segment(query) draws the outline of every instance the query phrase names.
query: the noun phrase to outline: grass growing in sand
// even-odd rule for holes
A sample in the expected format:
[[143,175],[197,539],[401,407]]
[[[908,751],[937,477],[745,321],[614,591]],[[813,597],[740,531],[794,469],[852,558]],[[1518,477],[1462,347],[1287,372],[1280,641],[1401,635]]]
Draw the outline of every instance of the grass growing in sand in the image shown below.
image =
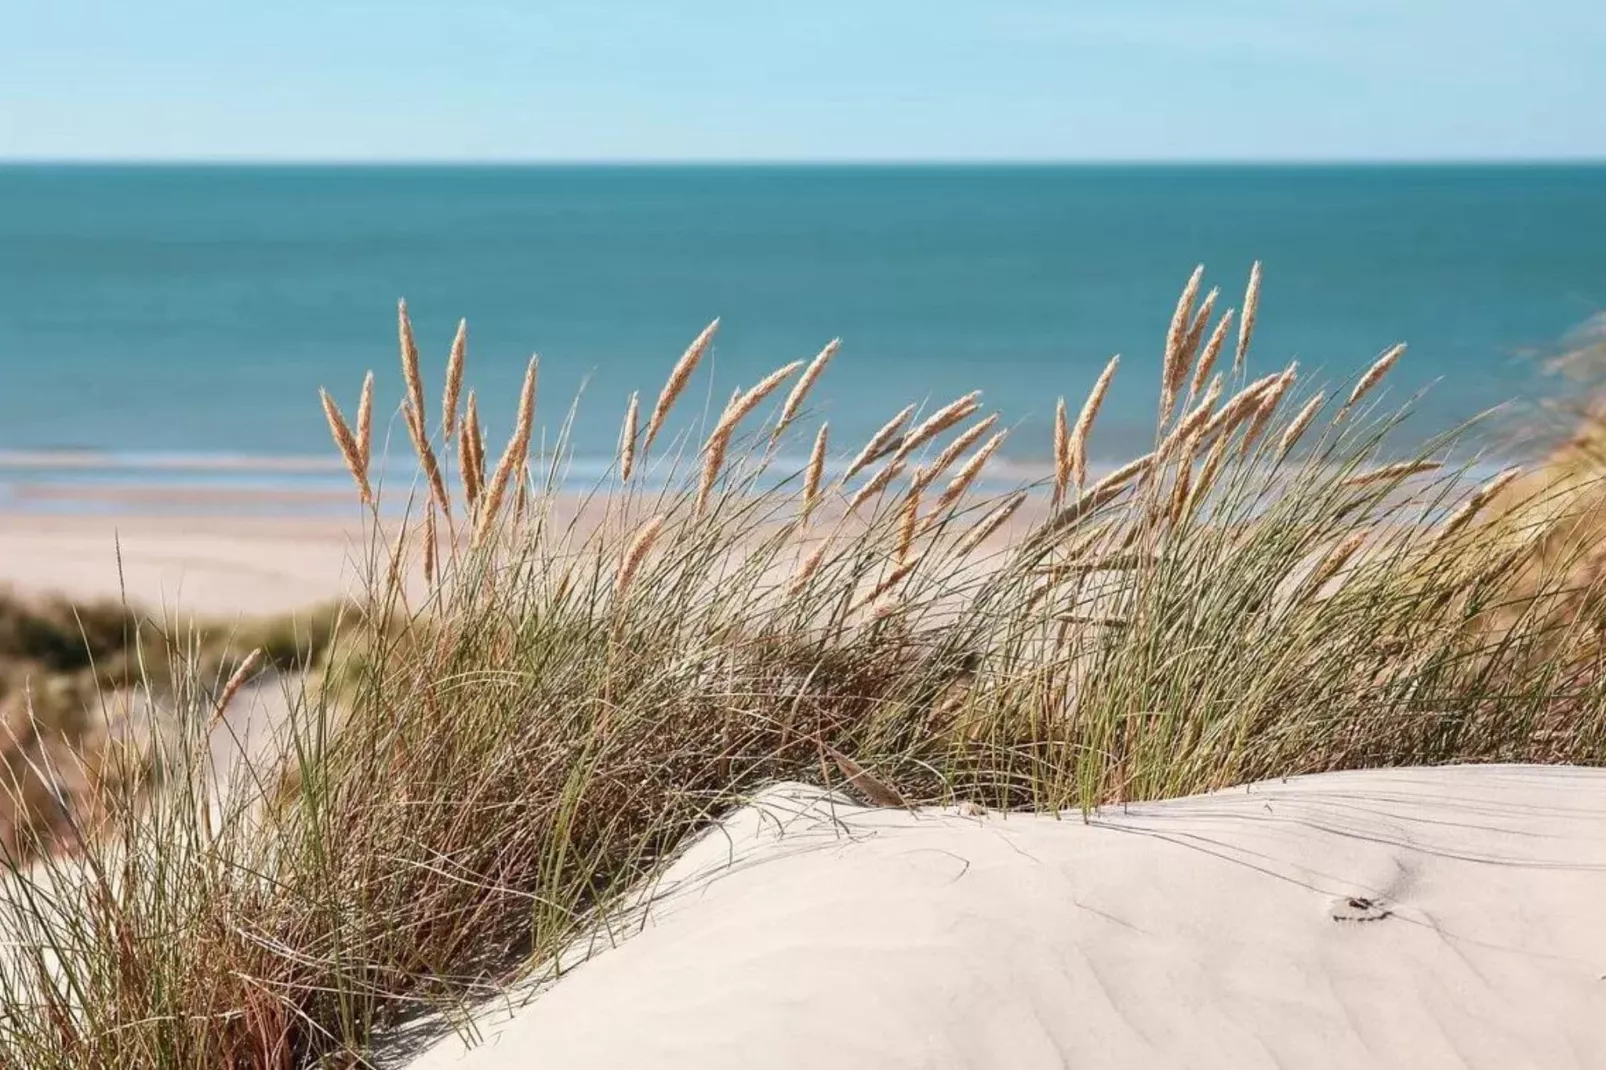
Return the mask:
[[[1096,481],[1085,459],[1113,362],[1074,424],[1060,416],[1052,479],[992,497],[974,490],[1006,433],[972,395],[921,416],[909,408],[828,464],[825,428],[811,423],[806,393],[837,347],[736,394],[704,435],[667,441],[668,417],[717,335],[712,323],[677,362],[643,429],[631,398],[615,477],[597,490],[600,524],[561,523],[554,507],[565,448],[534,456],[536,365],[531,362],[513,434],[490,475],[473,394],[462,390],[466,335],[453,346],[444,413],[429,412],[415,341],[403,310],[401,340],[408,425],[421,461],[421,492],[406,524],[374,519],[367,600],[336,639],[325,687],[310,693],[287,743],[287,765],[215,801],[198,754],[215,708],[203,688],[177,688],[178,728],[154,748],[160,783],[108,780],[105,830],[83,851],[11,876],[0,909],[10,956],[0,967],[0,1062],[27,1067],[353,1066],[394,1023],[540,971],[692,833],[778,777],[844,782],[881,804],[971,801],[999,809],[1066,810],[1341,767],[1495,760],[1599,762],[1606,754],[1599,579],[1598,421],[1538,473],[1469,492],[1447,439],[1406,457],[1382,455],[1392,416],[1375,403],[1395,350],[1329,400],[1304,390],[1293,366],[1255,378],[1248,355],[1260,282],[1258,267],[1246,293],[1231,367],[1215,371],[1232,323],[1191,279],[1169,331],[1154,451]],[[331,397],[325,412],[365,502],[387,493],[370,478],[370,416],[350,425]],[[800,472],[778,470],[779,442],[795,440],[819,459]],[[428,574],[427,596],[408,599],[414,570]]]
[[[320,607],[297,615],[233,625],[204,621],[165,621],[113,600],[79,605],[58,597],[30,598],[0,589],[0,855],[22,862],[76,840],[83,831],[72,826],[97,824],[97,799],[105,794],[107,778],[144,773],[143,759],[155,709],[172,705],[175,695],[198,686],[218,687],[255,649],[259,667],[295,673],[318,665],[328,653],[340,622],[341,606]],[[111,750],[123,752],[113,761]]]

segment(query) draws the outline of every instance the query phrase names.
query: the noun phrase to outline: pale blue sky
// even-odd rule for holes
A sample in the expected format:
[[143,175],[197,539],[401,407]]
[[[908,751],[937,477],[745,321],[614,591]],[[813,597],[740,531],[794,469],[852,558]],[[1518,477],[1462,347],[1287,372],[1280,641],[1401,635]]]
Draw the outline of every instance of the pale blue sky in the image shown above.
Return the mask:
[[0,0],[0,158],[455,160],[840,159],[1021,159],[1092,160],[1547,158],[1606,157],[1606,3],[1601,0],[1018,0],[572,0],[259,0]]

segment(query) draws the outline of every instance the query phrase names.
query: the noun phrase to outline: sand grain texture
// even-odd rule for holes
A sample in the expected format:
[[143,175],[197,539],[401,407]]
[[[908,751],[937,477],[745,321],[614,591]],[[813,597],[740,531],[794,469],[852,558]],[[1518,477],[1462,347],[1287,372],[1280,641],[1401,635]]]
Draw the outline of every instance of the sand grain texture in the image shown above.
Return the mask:
[[867,810],[798,785],[779,786],[694,845],[664,878],[643,930],[573,969],[522,1008],[483,1013],[478,1048],[450,1035],[410,1063],[411,1070],[856,1067],[1027,1070],[1068,1067],[1606,1067],[1606,770],[1494,766],[1326,774],[1102,813],[1093,819]]

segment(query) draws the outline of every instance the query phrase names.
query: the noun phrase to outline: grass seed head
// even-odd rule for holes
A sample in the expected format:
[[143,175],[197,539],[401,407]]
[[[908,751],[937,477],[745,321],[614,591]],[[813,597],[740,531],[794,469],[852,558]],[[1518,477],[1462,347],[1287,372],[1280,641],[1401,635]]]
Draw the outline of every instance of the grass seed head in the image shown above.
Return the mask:
[[672,369],[655,405],[649,421],[645,438],[641,448],[643,453],[649,450],[658,435],[671,408],[687,386],[692,375],[710,344],[721,322],[716,317],[700,333],[687,348]]
[[456,432],[458,409],[463,380],[467,341],[467,319],[461,319],[450,349],[442,405],[442,427],[448,439]]
[[664,515],[658,515],[646,522],[638,531],[628,545],[620,563],[615,582],[615,597],[622,597],[629,588],[647,556],[651,551],[662,530],[665,520]]
[[819,503],[828,445],[828,422],[821,425],[817,434],[805,474],[801,520],[806,524]]
[[1234,316],[1234,310],[1229,308],[1223,315],[1207,341],[1196,365],[1190,385],[1189,395],[1190,399],[1196,396],[1210,376],[1221,351]]
[[1345,410],[1353,408],[1389,371],[1406,350],[1405,344],[1396,344],[1384,352],[1368,369],[1357,382],[1344,406]]
[[840,348],[841,339],[832,339],[810,363],[790,392],[784,402],[771,439],[777,438],[796,417],[804,401],[827,365]]
[[839,481],[844,484],[856,474],[888,452],[892,444],[915,410],[915,405],[908,405],[878,430],[869,440],[857,456],[852,460]]
[[1194,270],[1180,295],[1168,330],[1162,372],[1162,388],[1160,424],[1169,423],[1181,385],[1188,373],[1191,357],[1185,350],[1187,337],[1190,333],[1194,306],[1203,274],[1203,266],[1199,265]]
[[320,389],[320,397],[332,437],[349,471],[357,485],[363,505],[371,505],[374,499],[368,478],[367,467],[357,440],[353,435],[338,407],[326,390]]
[[1261,284],[1262,270],[1260,261],[1255,261],[1251,267],[1244,300],[1234,361],[1234,374],[1242,374],[1245,368],[1247,355],[1256,321]]
[[619,464],[621,483],[628,483],[634,470],[637,444],[639,411],[638,393],[632,392],[621,431],[619,445]]

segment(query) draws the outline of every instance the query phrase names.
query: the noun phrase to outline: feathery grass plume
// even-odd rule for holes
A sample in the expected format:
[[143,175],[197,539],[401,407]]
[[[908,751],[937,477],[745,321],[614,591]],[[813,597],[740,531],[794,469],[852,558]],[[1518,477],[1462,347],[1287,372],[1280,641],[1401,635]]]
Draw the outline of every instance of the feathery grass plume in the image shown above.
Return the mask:
[[1080,556],[1108,533],[1094,530],[1079,539],[1065,552],[1070,559],[1066,564],[1055,565],[1046,570],[1052,583],[1059,583],[1068,578],[1099,572],[1137,571],[1155,566],[1164,559],[1161,554],[1153,552],[1102,552],[1095,556],[1087,557]]
[[460,480],[468,510],[472,514],[479,498],[481,474],[475,469],[475,447],[470,422],[465,418],[458,429],[458,456]]
[[496,521],[510,481],[516,471],[521,470],[528,458],[528,449],[533,429],[535,396],[539,357],[531,357],[521,389],[517,421],[514,431],[484,492],[484,504],[476,523],[472,539],[472,546],[480,546]]
[[1024,504],[1028,496],[1026,492],[1019,491],[978,521],[956,546],[955,553],[961,557],[967,555],[978,547],[1008,521]]
[[362,503],[366,505],[372,504],[373,497],[367,473],[367,467],[358,444],[336,404],[326,390],[320,388],[320,397],[333,440],[337,446],[347,467],[358,487]]
[[1368,529],[1360,529],[1350,533],[1327,554],[1320,563],[1300,585],[1294,601],[1307,601],[1317,596],[1320,592],[1343,568],[1363,545],[1369,534]]
[[728,441],[724,435],[710,441],[706,449],[699,479],[699,483],[694,506],[694,516],[700,518],[704,516],[719,472],[723,464],[727,449]]
[[1052,506],[1057,509],[1063,502],[1066,496],[1071,478],[1070,445],[1070,430],[1065,400],[1062,395],[1057,401],[1054,424],[1053,455],[1055,466],[1055,483],[1052,496]]
[[1204,337],[1204,332],[1213,314],[1215,305],[1219,297],[1219,289],[1213,287],[1206,295],[1195,314],[1182,342],[1182,361],[1186,368],[1197,370],[1195,358],[1200,352],[1200,344]]
[[830,341],[810,363],[790,392],[784,402],[772,435],[772,442],[777,439],[796,416],[808,394],[826,366],[840,348],[841,340],[837,338]]
[[356,442],[364,471],[369,471],[371,463],[372,423],[372,413],[374,380],[373,371],[368,371],[365,376],[357,414]]
[[960,499],[977,477],[993,454],[999,449],[1008,434],[1007,430],[994,434],[960,469],[941,494],[933,511],[933,520],[938,519],[942,513]]
[[477,501],[484,488],[485,480],[484,438],[478,415],[477,401],[474,389],[469,389],[467,396],[464,419],[460,431],[460,462],[466,494],[471,477],[475,493],[471,506]]
[[633,391],[629,401],[625,418],[620,432],[619,451],[620,477],[622,483],[628,483],[633,472],[634,468],[638,430],[639,409],[638,394]]
[[467,340],[467,319],[460,320],[450,351],[447,369],[442,411],[442,425],[445,435],[449,437],[454,434],[457,426],[458,403],[461,395]]
[[719,327],[720,319],[714,318],[687,348],[672,370],[660,394],[650,418],[641,452],[646,453],[652,446],[671,408],[685,388]]
[[782,384],[796,372],[798,368],[804,366],[801,360],[791,362],[773,371],[751,389],[738,397],[724,419],[728,419],[731,430]]
[[659,536],[665,521],[664,515],[660,514],[647,521],[631,540],[621,560],[616,578],[615,589],[616,597],[622,596],[627,590]]
[[1191,324],[1194,305],[1203,274],[1203,264],[1194,269],[1180,296],[1168,329],[1162,373],[1162,388],[1160,422],[1162,426],[1170,420],[1181,385],[1189,370],[1189,354],[1185,354],[1185,343]]
[[1281,438],[1275,458],[1280,461],[1286,457],[1303,435],[1325,402],[1327,395],[1323,391],[1309,399],[1285,430]]
[[1212,380],[1211,387],[1192,409],[1180,419],[1175,427],[1162,441],[1155,451],[1158,456],[1165,457],[1178,445],[1188,445],[1199,435],[1201,430],[1212,418],[1214,406],[1219,399],[1222,387],[1221,379],[1219,375]]
[[787,593],[791,596],[796,596],[804,589],[822,562],[829,545],[829,539],[821,539],[820,543],[812,553],[800,564],[789,585]]
[[893,439],[898,435],[915,410],[915,405],[908,405],[873,435],[862,450],[851,462],[839,481],[839,485],[843,485],[856,474],[887,452]]
[[424,423],[425,407],[418,352],[406,301],[400,300],[398,306],[398,328],[401,362],[404,382],[407,392],[407,401],[404,406],[410,425],[416,421],[415,439],[427,439],[427,429]]
[[1357,382],[1343,408],[1344,412],[1349,410],[1385,376],[1406,349],[1406,344],[1395,344],[1383,353]]
[[977,410],[980,391],[974,391],[941,408],[925,419],[903,438],[894,455],[894,460],[905,460],[916,449],[932,438],[972,415]]
[[702,516],[713,488],[722,469],[732,434],[739,423],[801,365],[802,361],[795,361],[773,372],[747,392],[735,394],[704,445],[704,463],[696,503],[696,515]]
[[1521,467],[1511,467],[1501,472],[1480,487],[1442,523],[1434,536],[1433,546],[1437,546],[1452,538],[1461,530],[1493,499],[1521,474]]
[[919,468],[913,478],[914,483],[923,490],[944,472],[979,440],[990,431],[997,421],[997,414],[991,414],[960,434],[930,463]]
[[828,433],[828,422],[821,425],[817,434],[805,474],[801,521],[807,524],[821,497],[820,491],[827,453]]
[[1247,385],[1220,407],[1198,432],[1202,440],[1210,440],[1216,437],[1230,435],[1244,421],[1257,412],[1263,392],[1271,387],[1280,377],[1282,372],[1262,377]]
[[909,576],[919,562],[915,560],[906,562],[897,566],[874,587],[853,603],[849,610],[858,610],[877,601]]
[[1282,398],[1297,380],[1298,361],[1292,363],[1281,375],[1261,391],[1260,397],[1242,441],[1240,456],[1246,456],[1270,422]]
[[250,651],[227,680],[214,706],[211,724],[216,725],[223,717],[227,708],[257,669],[263,660],[264,652],[260,646]]
[[909,804],[901,795],[888,785],[874,777],[851,759],[826,745],[825,749],[848,782],[849,786],[873,804],[885,808],[909,808]]
[[1072,478],[1079,490],[1085,485],[1087,464],[1087,444],[1092,426],[1119,365],[1120,357],[1119,353],[1111,358],[1089,394],[1070,435],[1069,452]]
[[915,538],[919,516],[920,492],[919,488],[911,485],[906,495],[905,505],[900,518],[895,560],[901,564],[909,561]]
[[[1127,490],[1129,484],[1141,478],[1156,462],[1156,454],[1152,452],[1127,463],[1079,495],[1077,499],[1052,514],[1034,533],[1022,549],[1028,553],[1042,552],[1066,531],[1073,528],[1106,504],[1116,499]],[[1131,532],[1135,534],[1138,528],[1134,527]]]
[[1240,320],[1238,337],[1234,361],[1234,374],[1241,374],[1245,367],[1246,359],[1256,320],[1262,273],[1261,262],[1256,260],[1251,268]]
[[422,566],[426,589],[433,589],[435,585],[436,569],[437,535],[434,504],[430,503],[426,508],[423,529]]
[[451,507],[436,455],[430,442],[426,420],[423,389],[416,344],[406,303],[403,299],[398,306],[398,327],[403,375],[407,391],[404,414],[409,434],[429,485],[431,493],[447,517],[451,517]]
[[1350,476],[1342,480],[1339,485],[1343,487],[1358,487],[1372,485],[1378,483],[1404,479],[1416,475],[1435,471],[1443,467],[1440,462],[1423,462],[1407,461],[1386,465],[1380,468]]
[[1190,384],[1189,396],[1190,400],[1197,395],[1210,376],[1222,348],[1234,316],[1234,310],[1229,308],[1223,315],[1207,341],[1194,370],[1194,374]]
[[1222,466],[1230,441],[1228,436],[1222,435],[1215,441],[1190,489],[1187,511],[1194,512],[1213,486]]
[[739,416],[734,416],[744,396],[742,389],[738,386],[733,392],[702,449],[704,459],[696,505],[696,515],[702,516],[714,482],[723,463],[728,446],[728,441]]
[[849,502],[847,512],[851,514],[867,501],[883,491],[903,470],[905,466],[903,462],[889,462],[864,484]]

